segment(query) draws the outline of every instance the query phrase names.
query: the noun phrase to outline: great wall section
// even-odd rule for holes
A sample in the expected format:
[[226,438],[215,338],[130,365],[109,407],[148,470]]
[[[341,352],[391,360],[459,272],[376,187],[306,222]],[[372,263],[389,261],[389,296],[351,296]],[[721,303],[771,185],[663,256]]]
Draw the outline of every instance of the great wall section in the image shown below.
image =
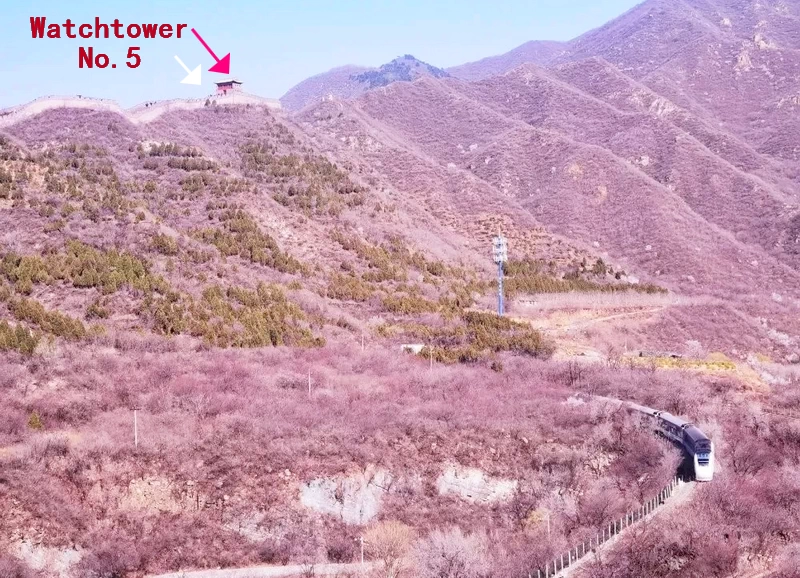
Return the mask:
[[149,123],[168,111],[201,109],[207,106],[234,105],[245,105],[262,106],[273,109],[281,109],[280,100],[266,98],[240,91],[225,95],[214,94],[204,98],[194,99],[176,99],[141,103],[129,109],[124,109],[114,100],[93,98],[82,96],[47,96],[38,98],[25,104],[0,110],[0,128],[7,127],[52,109],[65,108],[79,108],[92,110],[113,112],[121,115],[134,124]]

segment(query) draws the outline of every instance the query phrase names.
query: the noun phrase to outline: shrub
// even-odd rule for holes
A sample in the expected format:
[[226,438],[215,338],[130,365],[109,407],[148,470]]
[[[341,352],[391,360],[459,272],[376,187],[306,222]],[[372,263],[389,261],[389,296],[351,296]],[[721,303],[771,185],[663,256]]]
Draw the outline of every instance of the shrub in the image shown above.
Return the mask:
[[291,545],[285,541],[278,541],[272,538],[268,538],[259,545],[256,552],[259,562],[267,564],[279,564],[283,565],[288,564],[291,559]]
[[85,338],[88,332],[82,322],[57,311],[48,311],[38,302],[32,299],[23,298],[18,300],[11,300],[9,304],[13,314],[18,320],[31,322],[37,325],[45,332],[55,336],[73,340]]
[[79,575],[86,578],[125,578],[140,567],[141,562],[136,553],[136,548],[131,544],[122,545],[121,544],[103,544],[99,547],[94,547],[78,564]]
[[42,420],[38,412],[34,411],[30,414],[28,421],[28,428],[38,431],[43,429],[44,425]]
[[40,340],[40,336],[21,324],[17,324],[14,328],[7,321],[3,320],[0,323],[0,351],[17,351],[28,356],[32,355],[36,348]]
[[105,319],[109,317],[110,313],[108,309],[103,305],[103,301],[98,298],[91,303],[87,309],[86,315],[88,319]]
[[373,294],[373,289],[369,284],[358,278],[353,275],[334,274],[328,284],[325,294],[327,297],[344,301],[352,301],[363,302],[369,300]]
[[237,255],[252,262],[273,268],[279,271],[287,273],[296,273],[303,272],[307,269],[295,258],[281,250],[276,241],[270,236],[262,232],[253,218],[241,209],[223,211],[219,218],[223,224],[223,228],[207,228],[194,233],[198,238],[204,242],[214,245],[224,255],[228,256]]
[[461,529],[456,527],[446,531],[435,531],[429,536],[416,544],[413,551],[413,556],[416,574],[420,578],[480,578],[489,577],[492,572],[492,566],[488,546],[485,538],[476,534],[464,535]]
[[414,529],[398,521],[385,521],[377,523],[364,534],[365,551],[370,557],[379,561],[382,575],[388,578],[397,578],[404,571],[404,559],[409,551],[414,539]]
[[365,242],[353,235],[347,235],[337,230],[332,235],[333,240],[340,244],[344,249],[355,253],[367,264],[368,270],[363,276],[364,280],[373,282],[394,281],[406,281],[405,263],[401,253],[394,255],[385,247],[375,246]]
[[328,544],[326,548],[327,557],[330,562],[339,563],[348,563],[354,561],[357,555],[357,546],[355,540],[349,536],[337,535]]
[[101,250],[76,240],[68,240],[62,253],[52,252],[43,257],[32,255],[23,257],[13,253],[5,254],[0,265],[0,273],[17,285],[21,292],[34,283],[46,283],[51,284],[58,280],[66,281],[79,288],[98,288],[105,294],[114,293],[124,286],[143,291],[165,291],[166,283],[161,277],[150,274],[148,262],[131,254],[113,249]]
[[242,287],[232,286],[226,290],[217,285],[206,287],[199,301],[171,292],[163,296],[151,296],[146,298],[140,310],[152,318],[156,331],[166,335],[186,333],[203,338],[206,343],[220,347],[256,347],[290,345],[301,347],[319,347],[325,344],[324,338],[314,336],[310,329],[304,325],[305,315],[297,305],[289,301],[280,286],[259,283],[254,291]]
[[414,292],[405,294],[401,293],[385,296],[382,301],[384,309],[393,313],[408,315],[425,313],[438,311],[439,307],[438,303],[428,300]]
[[197,171],[218,170],[218,165],[214,162],[208,159],[188,158],[184,157],[182,158],[170,158],[167,162],[167,167],[172,168],[181,169],[185,171]]
[[[561,278],[543,272],[544,264],[540,261],[524,259],[522,260],[510,260],[504,264],[504,272],[507,277],[504,281],[504,288],[506,296],[510,298],[521,293],[530,294],[541,293],[586,292],[616,292],[633,291],[650,294],[657,293],[666,293],[666,289],[650,284],[611,283],[603,284],[583,278],[584,268],[577,269]],[[591,272],[597,276],[605,275],[609,270],[601,258],[594,265]]]
[[157,234],[152,239],[152,248],[163,255],[172,256],[177,255],[178,251],[178,243],[173,237],[163,234]]
[[282,188],[274,195],[275,200],[288,207],[296,209],[310,215],[337,215],[345,208],[362,205],[365,201],[365,190],[351,180],[348,174],[324,157],[308,153],[302,156],[295,154],[279,155],[275,146],[265,141],[260,142],[249,142],[241,147],[242,165],[246,175],[257,175],[260,179],[282,184]]

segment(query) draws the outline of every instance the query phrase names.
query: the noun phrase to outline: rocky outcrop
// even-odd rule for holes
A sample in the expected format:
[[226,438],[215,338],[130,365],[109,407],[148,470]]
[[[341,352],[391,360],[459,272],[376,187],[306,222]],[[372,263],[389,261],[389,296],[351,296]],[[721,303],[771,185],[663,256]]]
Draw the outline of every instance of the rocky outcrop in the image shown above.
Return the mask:
[[301,485],[300,493],[301,502],[305,507],[318,512],[336,516],[346,523],[359,525],[368,523],[377,516],[383,497],[389,490],[393,480],[392,474],[385,470],[368,467],[364,471],[337,478],[318,478]]
[[463,467],[458,465],[448,465],[437,480],[437,488],[440,495],[454,494],[470,502],[481,504],[490,504],[506,502],[512,498],[519,483],[515,480],[509,480],[490,477],[480,469]]

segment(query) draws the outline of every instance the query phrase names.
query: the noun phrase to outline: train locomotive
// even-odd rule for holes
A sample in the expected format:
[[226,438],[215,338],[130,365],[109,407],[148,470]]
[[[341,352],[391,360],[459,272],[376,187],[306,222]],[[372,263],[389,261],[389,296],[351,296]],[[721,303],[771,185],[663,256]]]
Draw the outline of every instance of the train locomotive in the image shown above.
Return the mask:
[[690,422],[666,412],[631,403],[625,405],[631,409],[645,415],[653,425],[655,430],[661,435],[683,447],[687,455],[693,461],[694,476],[697,481],[712,481],[714,471],[714,444],[700,429]]

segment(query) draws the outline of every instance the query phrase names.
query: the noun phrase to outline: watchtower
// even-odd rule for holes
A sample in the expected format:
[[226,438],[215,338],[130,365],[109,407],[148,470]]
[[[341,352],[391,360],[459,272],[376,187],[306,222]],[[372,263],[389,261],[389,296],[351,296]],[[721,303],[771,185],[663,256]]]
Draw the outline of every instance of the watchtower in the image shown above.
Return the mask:
[[226,95],[232,92],[237,92],[241,90],[242,82],[234,78],[230,78],[215,83],[217,86],[217,95]]

